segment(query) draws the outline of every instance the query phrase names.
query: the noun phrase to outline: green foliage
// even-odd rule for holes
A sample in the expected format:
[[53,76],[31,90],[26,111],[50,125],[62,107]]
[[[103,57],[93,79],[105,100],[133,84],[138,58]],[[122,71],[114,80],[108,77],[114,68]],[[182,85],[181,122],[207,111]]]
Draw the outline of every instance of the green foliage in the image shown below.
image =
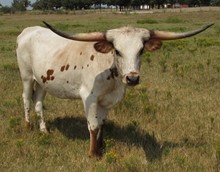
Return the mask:
[[142,58],[143,63],[145,63],[146,62],[150,65],[152,61],[151,57],[149,53],[144,53],[144,54]]
[[210,3],[212,6],[220,6],[220,0],[211,0]]
[[110,163],[111,164],[116,162],[117,158],[117,153],[113,151],[109,151],[111,152],[107,152],[105,155],[107,163]]
[[169,17],[164,21],[167,23],[171,23],[175,24],[180,23],[184,23],[185,21],[184,20],[177,17]]
[[137,24],[156,24],[159,22],[157,20],[153,19],[140,19],[142,20],[137,20]]
[[9,124],[10,128],[14,128],[13,129],[21,125],[21,118],[19,117],[12,116],[11,118],[10,116]]
[[12,11],[11,7],[5,6],[6,7],[1,7],[0,9],[0,13],[8,14],[7,13],[9,14],[13,12]]
[[165,58],[161,58],[160,62],[159,60],[160,67],[161,65],[162,72],[166,72],[167,70],[167,66],[168,68],[167,63],[167,62]]
[[17,65],[13,64],[4,64],[3,67],[4,70],[9,71],[17,71],[18,69]]
[[190,30],[186,27],[173,27],[169,29],[169,31],[176,32],[187,32],[185,31]]
[[12,5],[12,9],[15,11],[25,11],[26,9],[26,7],[30,5],[30,1],[28,0],[13,0]]
[[125,171],[132,172],[136,172],[140,171],[138,166],[137,166],[139,159],[138,161],[137,157],[133,156],[129,157],[127,157],[125,161],[122,163],[124,163],[124,167]]
[[17,139],[16,142],[16,146],[19,148],[23,147],[25,144],[25,140],[24,140],[20,138],[21,139]]
[[59,23],[54,26],[62,30],[68,30],[80,27],[84,27],[84,25],[80,24],[65,24]]
[[216,35],[217,33],[219,36],[220,32],[220,25],[219,27],[218,25],[214,27],[216,31]]
[[107,151],[110,150],[115,146],[116,142],[114,139],[105,139],[104,143],[105,141],[105,148]]
[[42,146],[50,145],[52,140],[51,136],[47,134],[40,134],[38,140],[38,144]]
[[195,40],[197,41],[197,46],[202,47],[207,47],[211,46],[220,45],[220,41],[216,39],[201,38]]

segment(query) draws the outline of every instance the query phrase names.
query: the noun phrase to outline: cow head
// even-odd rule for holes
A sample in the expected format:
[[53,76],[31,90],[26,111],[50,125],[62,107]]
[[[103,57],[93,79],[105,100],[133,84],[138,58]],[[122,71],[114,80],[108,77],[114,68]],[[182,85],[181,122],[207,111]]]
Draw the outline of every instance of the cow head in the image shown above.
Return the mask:
[[65,38],[73,40],[91,42],[95,42],[94,47],[98,52],[105,53],[109,53],[110,51],[114,51],[114,56],[115,64],[119,73],[122,77],[122,81],[126,84],[132,86],[139,84],[140,61],[140,57],[145,49],[151,52],[160,48],[163,40],[171,40],[180,39],[192,36],[197,34],[205,30],[214,24],[207,25],[197,30],[181,33],[159,31],[155,31],[139,28],[125,27],[117,29],[108,30],[107,32],[80,33],[70,35],[57,30],[45,22],[44,22],[48,28],[57,34]]

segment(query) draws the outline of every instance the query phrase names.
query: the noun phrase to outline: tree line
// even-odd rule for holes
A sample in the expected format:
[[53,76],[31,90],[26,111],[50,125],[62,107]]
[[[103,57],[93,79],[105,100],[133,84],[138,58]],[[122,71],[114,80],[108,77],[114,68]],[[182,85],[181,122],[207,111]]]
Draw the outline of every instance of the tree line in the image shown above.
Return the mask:
[[5,13],[15,11],[25,11],[28,6],[32,6],[34,10],[56,10],[60,9],[73,10],[87,9],[94,8],[101,8],[103,3],[109,7],[113,7],[121,10],[126,9],[140,9],[141,4],[142,5],[148,5],[149,8],[163,8],[164,4],[168,4],[172,7],[175,4],[184,4],[190,6],[188,7],[201,6],[220,6],[220,0],[37,0],[32,5],[30,0],[13,0],[12,5],[11,7],[2,7],[1,6],[0,11]]
[[164,3],[165,4],[170,4],[170,6],[172,6],[178,2],[180,4],[185,4],[189,6],[203,6],[216,5],[220,5],[220,0],[38,0],[32,5],[34,9],[43,10],[47,10],[63,8],[66,9],[71,10],[76,9],[74,10],[81,9],[87,9],[92,7],[96,7],[97,8],[101,7],[101,4],[105,4],[109,6],[119,7],[120,11],[122,9],[130,8],[137,9],[142,5],[147,5],[151,8],[163,8]]

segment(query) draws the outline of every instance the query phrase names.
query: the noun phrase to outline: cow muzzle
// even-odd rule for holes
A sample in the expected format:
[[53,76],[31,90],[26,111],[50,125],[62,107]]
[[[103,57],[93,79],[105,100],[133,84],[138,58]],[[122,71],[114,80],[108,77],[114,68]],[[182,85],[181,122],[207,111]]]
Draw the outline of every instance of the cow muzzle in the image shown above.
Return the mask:
[[134,86],[138,84],[139,84],[139,82],[140,78],[138,73],[136,72],[133,72],[129,73],[129,74],[125,76],[125,81],[128,86]]

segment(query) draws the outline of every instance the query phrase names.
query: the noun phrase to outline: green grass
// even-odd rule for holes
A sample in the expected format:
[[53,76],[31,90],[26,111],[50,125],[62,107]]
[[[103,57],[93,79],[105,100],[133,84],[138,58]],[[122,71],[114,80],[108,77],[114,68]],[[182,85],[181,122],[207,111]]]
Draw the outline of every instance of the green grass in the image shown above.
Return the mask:
[[156,24],[159,22],[157,20],[153,19],[143,19],[141,20],[137,20],[137,24]]
[[164,21],[167,23],[174,23],[175,24],[179,23],[183,23],[186,21],[177,17],[169,17]]
[[[127,172],[134,171],[218,171],[220,167],[220,138],[219,134],[220,128],[220,44],[219,33],[220,23],[219,18],[220,12],[215,12],[211,12],[135,14],[124,15],[120,14],[101,14],[93,13],[60,15],[36,13],[29,14],[5,15],[0,15],[0,137],[0,171],[92,171],[96,172],[123,171]],[[200,34],[195,37],[182,40],[170,41],[164,41],[161,49],[153,53],[145,52],[142,58],[141,84],[127,90],[125,100],[117,105],[110,111],[104,133],[106,146],[104,155],[101,160],[92,159],[88,158],[89,142],[89,135],[81,101],[75,100],[63,100],[47,95],[45,102],[45,118],[50,131],[50,135],[44,135],[39,131],[36,115],[32,111],[31,118],[33,126],[30,132],[24,128],[24,120],[23,105],[21,96],[22,86],[15,56],[16,40],[17,35],[27,26],[42,25],[42,19],[65,31],[71,32],[104,31],[108,29],[129,25],[161,30],[174,31],[186,31],[198,28],[209,23],[215,22],[215,26]],[[151,21],[146,18],[157,22],[152,25]]]

